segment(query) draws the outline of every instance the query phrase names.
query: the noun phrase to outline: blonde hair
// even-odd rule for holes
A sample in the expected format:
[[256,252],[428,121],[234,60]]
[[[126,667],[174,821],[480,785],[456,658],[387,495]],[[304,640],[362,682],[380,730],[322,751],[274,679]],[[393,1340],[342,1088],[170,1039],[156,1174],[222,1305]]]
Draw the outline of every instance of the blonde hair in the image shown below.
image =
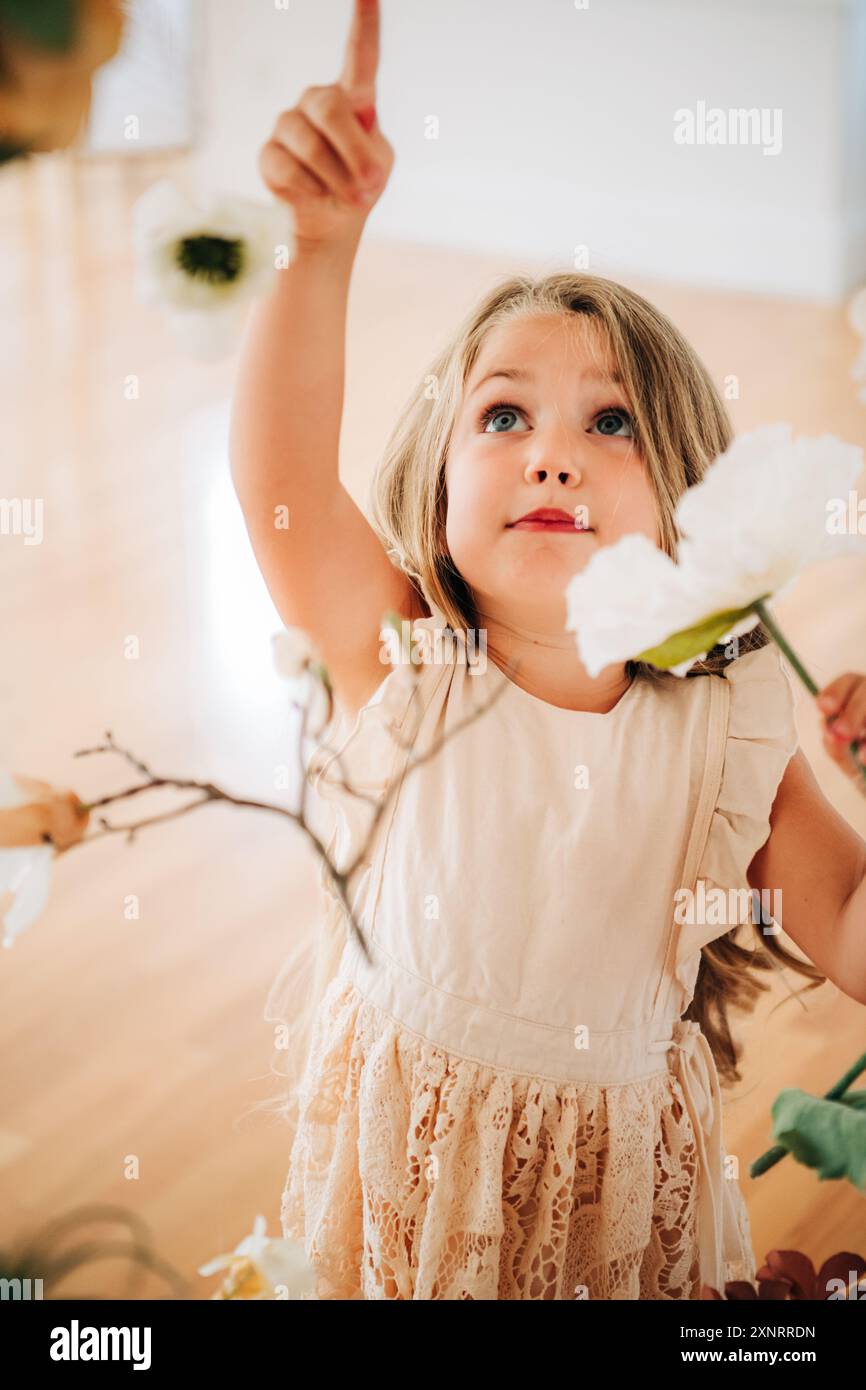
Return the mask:
[[[495,326],[518,317],[549,315],[584,317],[596,326],[607,345],[634,420],[635,436],[656,501],[660,547],[673,558],[678,539],[674,510],[681,493],[700,480],[708,466],[731,442],[733,430],[723,403],[704,365],[674,324],[639,294],[613,281],[589,274],[562,272],[536,278],[516,274],[497,284],[467,316],[450,343],[435,357],[399,417],[372,482],[370,508],[372,523],[390,557],[411,578],[420,606],[435,603],[455,632],[479,626],[471,589],[451,560],[446,543],[447,494],[445,469],[452,432],[466,381],[487,335]],[[767,984],[750,973],[789,967],[809,979],[803,989],[815,988],[826,979],[812,963],[799,958],[753,923],[756,941],[752,950],[736,942],[738,926],[704,947],[693,998],[684,1017],[698,1021],[712,1049],[722,1082],[740,1081],[738,1066],[741,1050],[732,1037],[727,1009],[750,1010]],[[316,961],[302,975],[308,987],[304,1018],[295,1020],[300,1053],[309,1036],[309,1018],[335,970],[346,935],[335,898],[330,893],[327,918],[316,946]],[[732,658],[720,645],[693,667],[686,679],[721,675]],[[643,662],[626,662],[626,675],[654,683],[679,679]],[[762,647],[771,639],[760,623],[737,640],[737,655]],[[286,1119],[296,1113],[290,1095],[280,1107]]]

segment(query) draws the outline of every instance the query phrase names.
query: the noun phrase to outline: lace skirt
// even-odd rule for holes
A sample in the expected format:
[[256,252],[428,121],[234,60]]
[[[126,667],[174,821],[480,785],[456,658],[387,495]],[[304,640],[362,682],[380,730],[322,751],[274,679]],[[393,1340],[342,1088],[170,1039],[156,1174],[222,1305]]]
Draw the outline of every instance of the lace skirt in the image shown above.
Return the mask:
[[[621,1300],[698,1299],[701,1293],[697,1225],[698,1158],[694,1133],[679,1082],[670,1071],[615,1085],[559,1082],[517,1074],[444,1051],[367,1001],[352,983],[340,977],[331,981],[315,1020],[280,1214],[285,1237],[302,1240],[316,1273],[319,1299],[586,1299]],[[753,1279],[754,1265],[745,1204],[737,1186],[742,1258],[726,1263],[726,1279]]]

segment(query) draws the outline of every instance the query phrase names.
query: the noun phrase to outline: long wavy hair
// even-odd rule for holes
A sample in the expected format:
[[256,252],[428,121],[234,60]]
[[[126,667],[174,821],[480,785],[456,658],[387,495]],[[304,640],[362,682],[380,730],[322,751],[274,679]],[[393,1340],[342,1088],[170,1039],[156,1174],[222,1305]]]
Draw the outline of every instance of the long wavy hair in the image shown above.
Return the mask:
[[[451,342],[433,360],[397,421],[372,482],[370,508],[373,524],[390,556],[414,582],[420,605],[427,609],[426,593],[456,631],[479,627],[472,592],[452,561],[446,543],[447,490],[445,473],[450,440],[464,385],[488,333],[504,321],[528,315],[586,316],[600,331],[622,383],[634,421],[634,434],[655,496],[661,549],[674,558],[679,537],[674,512],[681,494],[701,479],[710,463],[730,445],[734,433],[725,407],[703,363],[671,321],[639,294],[609,279],[582,273],[560,272],[537,278],[517,274],[502,281],[467,316]],[[752,973],[788,967],[807,977],[803,990],[817,987],[826,980],[813,964],[796,956],[754,922],[755,943],[750,950],[735,940],[738,926],[704,947],[694,994],[685,1017],[698,1021],[710,1044],[722,1080],[731,1084],[741,1079],[737,1066],[742,1052],[732,1036],[727,1010],[732,1007],[749,1012],[768,984]],[[734,656],[730,647],[718,645],[684,679],[720,677]],[[647,663],[627,661],[626,675],[656,684],[677,679]],[[766,645],[770,637],[761,623],[736,640],[736,656]]]

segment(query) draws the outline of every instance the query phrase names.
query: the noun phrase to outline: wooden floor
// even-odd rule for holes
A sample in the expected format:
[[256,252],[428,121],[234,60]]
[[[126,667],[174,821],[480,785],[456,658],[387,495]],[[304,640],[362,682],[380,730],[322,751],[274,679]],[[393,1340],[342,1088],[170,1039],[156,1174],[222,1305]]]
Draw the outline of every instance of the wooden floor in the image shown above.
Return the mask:
[[[182,358],[164,324],[134,300],[129,249],[129,210],[133,197],[162,171],[156,164],[80,166],[61,155],[0,177],[0,413],[4,436],[1,495],[44,498],[45,541],[29,548],[14,536],[0,539],[0,764],[65,785],[89,800],[136,780],[111,755],[76,760],[74,751],[100,743],[106,729],[159,772],[213,779],[244,793],[274,798],[274,770],[291,758],[292,726],[285,688],[270,667],[269,635],[279,625],[248,547],[227,471],[226,426],[233,362],[206,367]],[[267,1094],[272,1035],[263,1015],[266,993],[304,916],[316,911],[316,865],[289,825],[255,812],[211,807],[143,833],[133,844],[107,838],[59,859],[49,908],[39,923],[1,957],[3,1010],[0,1014],[0,1247],[79,1204],[104,1201],[129,1207],[149,1222],[157,1248],[203,1295],[214,1286],[195,1274],[198,1263],[237,1244],[261,1211],[275,1234],[287,1153],[280,1126],[248,1111]],[[770,1101],[786,1085],[823,1092],[866,1047],[866,1012],[827,984],[803,1006],[775,989],[745,1026],[745,1078],[726,1105],[727,1148],[739,1158],[759,1259],[771,1246],[804,1248],[817,1262],[838,1249],[866,1251],[866,1205],[848,1184],[823,1183],[788,1159],[755,1183],[746,1176],[750,1161],[768,1145]],[[785,419],[801,430],[866,443],[866,412],[848,375],[857,345],[841,311],[638,283],[686,331],[718,383],[735,374],[741,395],[730,405],[738,430]],[[362,249],[351,305],[343,474],[360,503],[391,422],[429,359],[470,304],[502,273],[557,268],[372,241]],[[817,681],[866,665],[866,567],[850,560],[807,578],[779,612]],[[817,717],[804,694],[798,711],[802,744],[830,798],[866,835],[866,804],[822,754]],[[108,1259],[63,1286],[71,1293],[121,1294],[122,1263]],[[130,635],[141,642],[138,661],[124,656]],[[141,902],[137,921],[124,913],[130,894]],[[164,1286],[150,1277],[137,1292],[158,1295]]]

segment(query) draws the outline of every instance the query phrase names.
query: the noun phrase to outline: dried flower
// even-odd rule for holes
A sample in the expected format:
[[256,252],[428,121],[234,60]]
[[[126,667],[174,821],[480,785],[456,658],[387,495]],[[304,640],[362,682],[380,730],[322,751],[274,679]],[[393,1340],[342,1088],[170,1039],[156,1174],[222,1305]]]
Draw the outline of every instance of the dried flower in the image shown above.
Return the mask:
[[[28,928],[44,909],[50,892],[54,847],[49,844],[27,845],[0,848],[0,924],[4,928],[3,947],[10,948],[15,937]],[[16,808],[28,805],[28,799],[19,783],[6,771],[0,769],[0,808]],[[11,895],[11,902],[4,906]]]
[[766,1257],[765,1264],[756,1272],[756,1284],[743,1281],[726,1282],[723,1293],[708,1285],[702,1286],[701,1299],[706,1300],[731,1301],[773,1300],[790,1301],[823,1301],[847,1299],[863,1299],[866,1295],[862,1283],[866,1270],[866,1259],[857,1253],[839,1252],[825,1260],[817,1274],[811,1259],[801,1252],[794,1250],[773,1250]]

